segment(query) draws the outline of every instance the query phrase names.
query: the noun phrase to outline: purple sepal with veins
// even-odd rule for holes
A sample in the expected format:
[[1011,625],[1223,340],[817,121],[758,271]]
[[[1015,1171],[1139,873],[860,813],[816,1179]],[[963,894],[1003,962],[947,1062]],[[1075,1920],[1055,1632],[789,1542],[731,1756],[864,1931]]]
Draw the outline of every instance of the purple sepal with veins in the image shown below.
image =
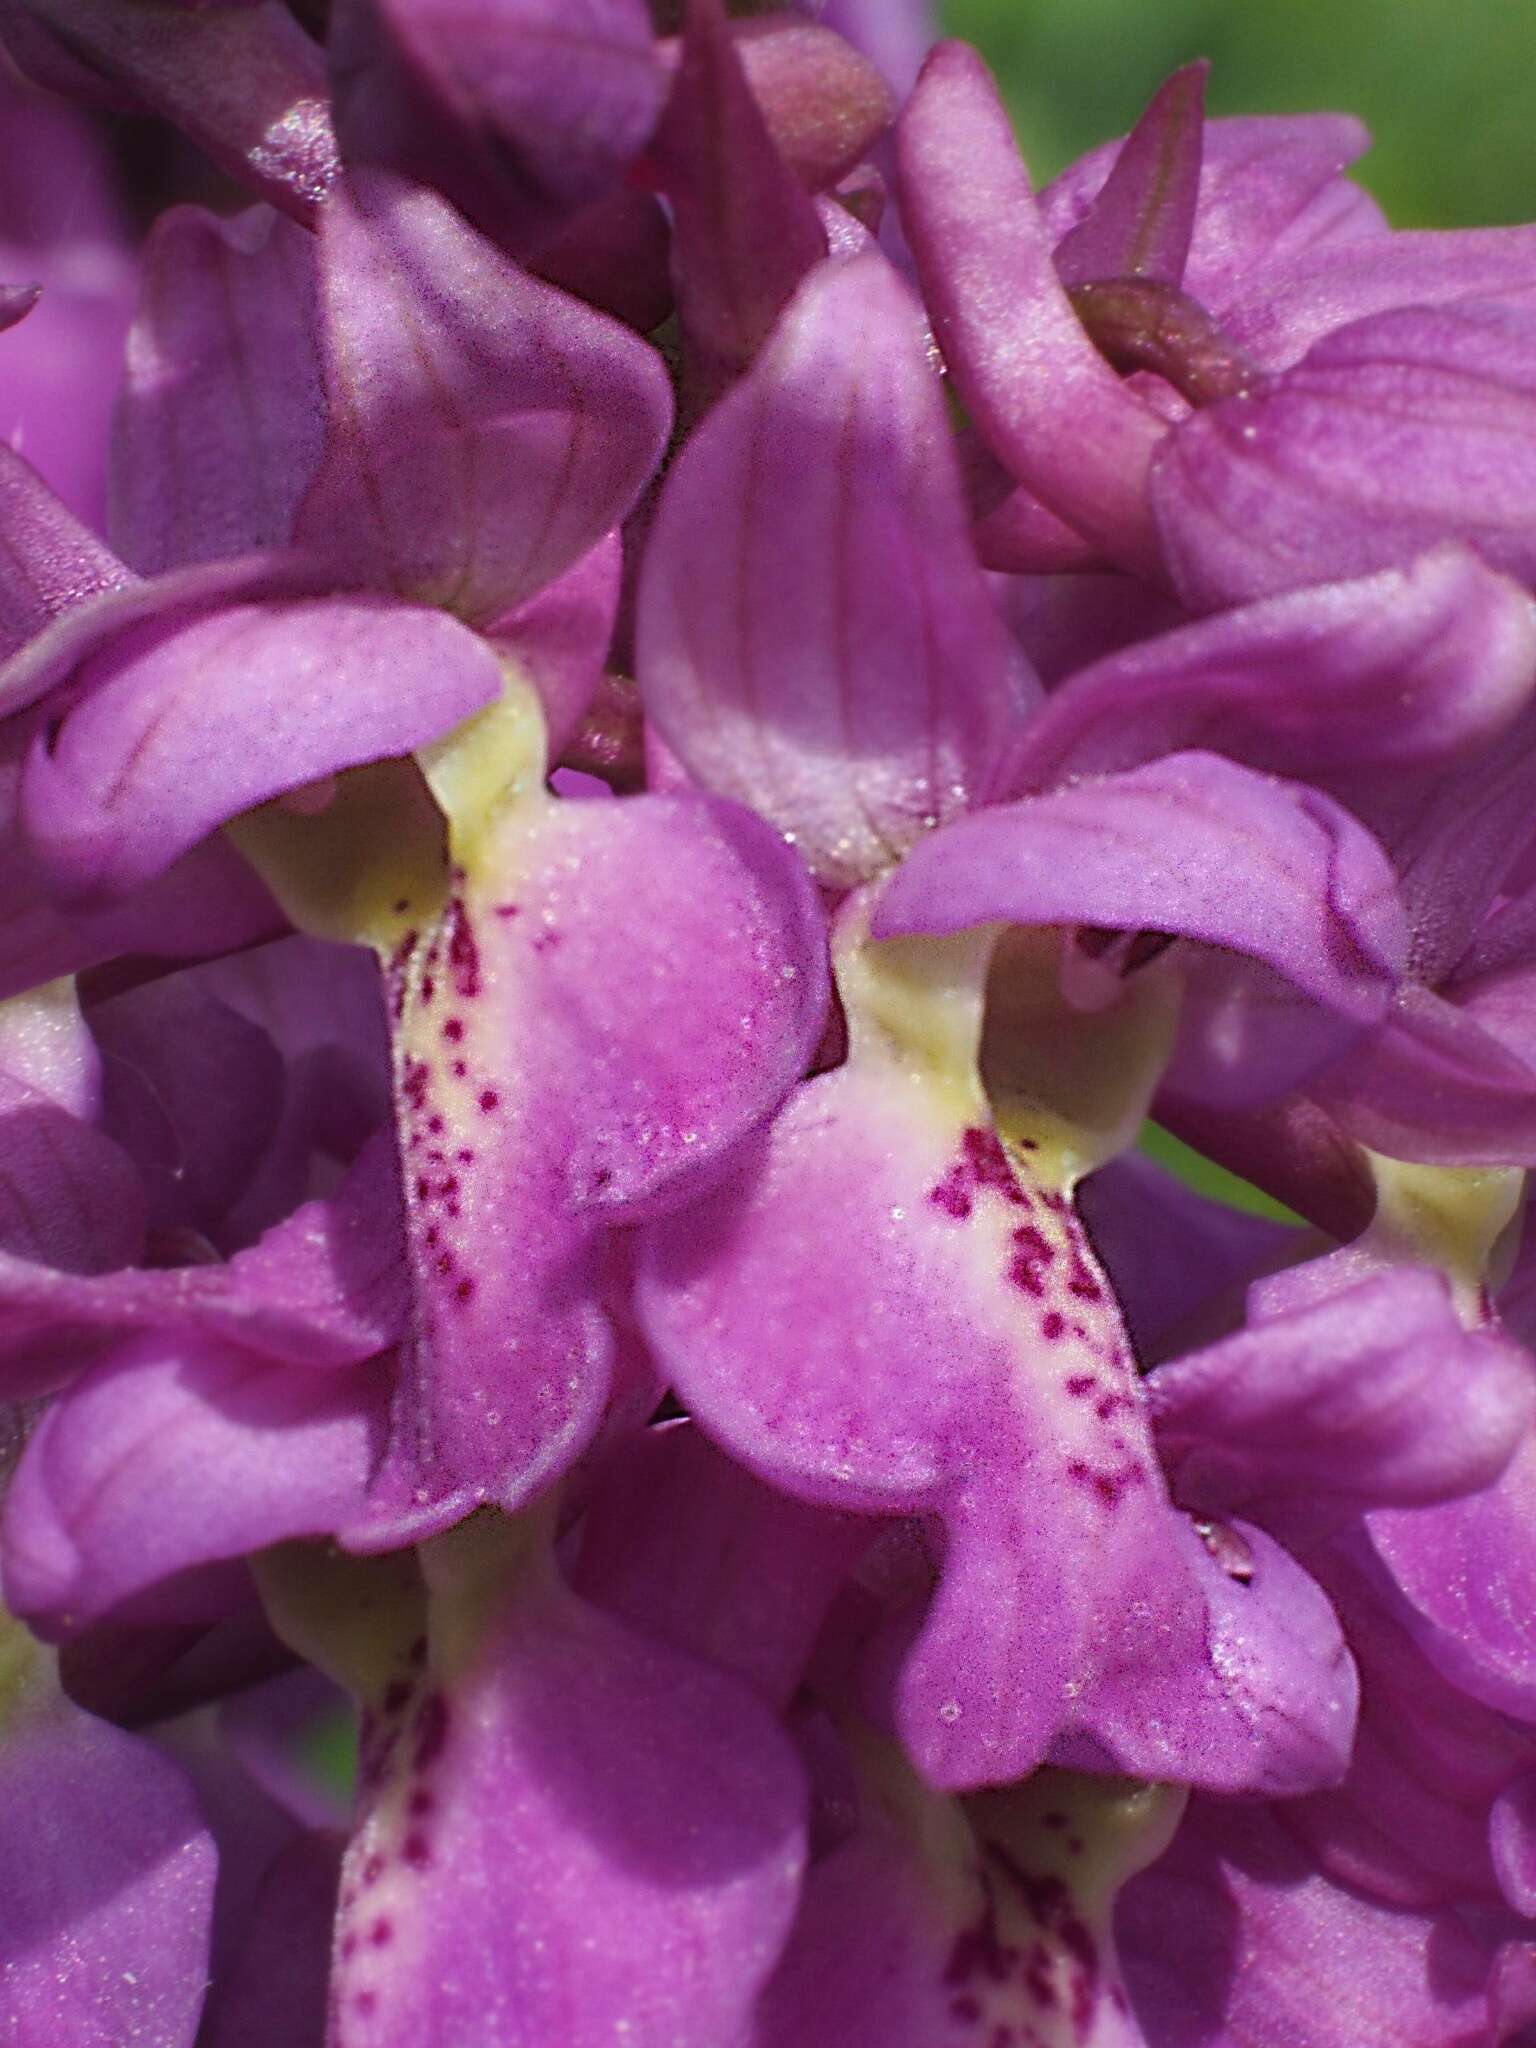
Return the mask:
[[1004,626],[971,547],[940,386],[932,373],[919,309],[889,261],[872,251],[819,264],[798,288],[752,368],[693,435],[668,476],[645,557],[637,624],[637,676],[655,732],[704,786],[751,803],[798,844],[819,879],[841,888],[872,878],[936,821],[1006,790],[1019,729],[1038,688]]
[[[949,42],[932,53],[899,127],[904,213],[940,345],[978,433],[1025,493],[1117,566],[1172,586],[1188,607],[1202,611],[1406,561],[1442,539],[1462,539],[1529,583],[1531,326],[1536,247],[1529,228],[1443,236],[1392,236],[1370,204],[1337,176],[1363,140],[1355,125],[1312,116],[1292,122],[1203,123],[1186,73],[1169,80],[1125,143],[1073,167],[1041,201],[1032,194],[997,93],[975,53]],[[1117,379],[1110,367],[1153,374],[1152,387]]]

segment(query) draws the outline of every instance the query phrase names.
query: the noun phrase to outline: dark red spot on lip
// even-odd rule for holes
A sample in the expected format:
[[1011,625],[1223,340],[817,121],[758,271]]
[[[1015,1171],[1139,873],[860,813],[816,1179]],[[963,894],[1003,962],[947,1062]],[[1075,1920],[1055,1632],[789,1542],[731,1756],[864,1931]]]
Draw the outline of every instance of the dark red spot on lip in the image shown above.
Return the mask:
[[393,1938],[393,1924],[387,1917],[382,1916],[375,1920],[368,1932],[368,1939],[371,1945],[378,1947],[386,1946]]
[[476,1284],[472,1277],[466,1276],[457,1283],[454,1291],[456,1299],[461,1303],[468,1303],[474,1296],[476,1289]]
[[353,2002],[355,2010],[363,2017],[368,2017],[375,2011],[377,2004],[377,1994],[371,1990],[361,1990],[355,1996]]
[[554,949],[562,942],[562,935],[554,931],[546,931],[538,936],[533,943],[534,950],[541,954]]
[[425,1789],[417,1789],[410,1794],[407,1810],[411,1818],[423,1818],[428,1816],[434,1811],[435,1803],[433,1795]]
[[1115,1508],[1125,1493],[1143,1477],[1139,1464],[1131,1464],[1119,1471],[1109,1471],[1095,1468],[1082,1459],[1074,1459],[1067,1464],[1068,1475],[1079,1485],[1091,1491],[1109,1508]]
[[1047,1972],[1049,1958],[1045,1957],[1044,1961],[1034,1961],[1026,1971],[1023,1980],[1026,1988],[1037,2004],[1048,2010],[1055,2008],[1059,2002],[1058,1993]]
[[1034,1225],[1025,1225],[1012,1231],[1013,1254],[1008,1271],[1009,1280],[1022,1290],[1036,1297],[1043,1295],[1045,1288],[1045,1273],[1055,1258],[1055,1249]]
[[464,1025],[461,1019],[455,1017],[447,1020],[442,1028],[442,1035],[445,1041],[452,1043],[461,1042],[464,1036]]
[[416,1831],[408,1834],[402,1846],[401,1854],[404,1861],[413,1869],[423,1869],[430,1861],[430,1847],[425,1837]]
[[401,915],[410,909],[410,901],[406,898],[396,899],[392,907],[392,914]]
[[1042,1318],[1041,1331],[1046,1340],[1053,1342],[1057,1341],[1064,1335],[1066,1326],[1064,1317],[1058,1311],[1050,1311]]
[[376,1883],[382,1875],[385,1868],[385,1858],[375,1853],[367,1858],[362,1869],[361,1880],[364,1887],[369,1887]]
[[507,903],[496,907],[496,914],[499,919],[511,919],[517,917],[520,913],[520,906],[514,903]]
[[971,1216],[973,1205],[972,1194],[960,1169],[951,1169],[947,1175],[929,1191],[929,1201],[956,1220],[963,1220]]
[[496,1090],[490,1088],[481,1091],[478,1100],[478,1105],[481,1111],[487,1113],[494,1111],[500,1105],[500,1096]]
[[452,1063],[452,1072],[455,1078],[463,1079],[467,1074],[467,1063],[461,1059],[455,1059]]
[[435,994],[436,984],[434,978],[430,975],[425,975],[421,983],[420,990],[420,1000],[423,1006],[429,1006]]
[[1029,1198],[1019,1186],[995,1131],[981,1127],[969,1127],[962,1135],[962,1153],[978,1186],[990,1187],[1015,1206],[1029,1207]]
[[975,1982],[978,1977],[1000,1984],[1006,1982],[1018,1960],[1018,1950],[1001,1942],[990,1881],[982,1874],[986,1890],[985,1902],[978,1919],[955,1936],[946,1964],[943,1981],[948,1986],[960,1986]]
[[425,1770],[437,1760],[445,1745],[449,1721],[447,1705],[441,1693],[431,1692],[423,1702],[417,1717],[413,1761],[416,1769]]
[[1084,1398],[1091,1394],[1098,1384],[1096,1376],[1092,1374],[1076,1374],[1067,1378],[1064,1384],[1066,1393],[1075,1398]]
[[480,989],[480,962],[477,942],[462,900],[456,897],[449,907],[447,931],[447,961],[456,992],[467,999],[477,996]]

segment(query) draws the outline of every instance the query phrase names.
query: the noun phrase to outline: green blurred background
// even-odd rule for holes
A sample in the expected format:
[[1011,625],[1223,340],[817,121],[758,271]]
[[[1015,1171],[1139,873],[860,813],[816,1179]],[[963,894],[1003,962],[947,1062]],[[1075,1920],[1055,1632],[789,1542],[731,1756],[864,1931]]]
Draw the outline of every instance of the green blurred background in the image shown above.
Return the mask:
[[1005,86],[1037,184],[1093,143],[1124,132],[1163,75],[1194,56],[1212,59],[1209,107],[1215,114],[1326,109],[1356,112],[1374,132],[1375,147],[1356,172],[1400,226],[1491,224],[1536,219],[1536,0],[1246,0],[940,0],[943,26],[981,48]]

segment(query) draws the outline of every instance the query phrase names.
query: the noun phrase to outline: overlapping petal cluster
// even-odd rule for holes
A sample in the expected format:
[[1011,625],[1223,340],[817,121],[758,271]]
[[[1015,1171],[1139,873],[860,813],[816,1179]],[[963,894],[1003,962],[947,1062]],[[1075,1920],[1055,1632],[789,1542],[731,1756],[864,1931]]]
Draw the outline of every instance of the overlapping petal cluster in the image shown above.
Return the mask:
[[[334,0],[323,49],[281,0],[7,0],[15,134],[98,202],[5,221],[16,281],[0,300],[18,412],[0,470],[0,1396],[7,1477],[0,1523],[0,2031],[23,2044],[236,2048],[1513,2048],[1536,2039],[1536,1276],[1520,1234],[1536,1136],[1536,229],[1397,234],[1345,173],[1366,139],[1344,116],[1206,120],[1201,66],[1174,75],[1134,129],[1035,194],[981,60],[893,0],[728,16],[720,0]],[[78,116],[32,88],[173,123],[256,203],[163,211],[134,254]],[[1136,1146],[1148,1115],[1271,1198],[1261,1214],[1199,1196]],[[352,1728],[357,1774],[346,1798],[312,1755]]]

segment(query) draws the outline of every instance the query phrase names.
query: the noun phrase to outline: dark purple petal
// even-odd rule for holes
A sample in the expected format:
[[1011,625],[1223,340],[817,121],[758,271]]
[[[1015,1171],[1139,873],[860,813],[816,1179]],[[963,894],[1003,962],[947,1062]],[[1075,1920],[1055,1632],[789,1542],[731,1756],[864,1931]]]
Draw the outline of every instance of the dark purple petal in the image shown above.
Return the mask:
[[1490,1824],[1490,1846],[1502,1892],[1512,1908],[1528,1918],[1536,1917],[1536,1774],[1529,1773],[1506,1787],[1494,1806]]
[[333,1836],[298,1835],[272,1860],[252,1898],[238,1933],[238,1942],[211,1987],[199,2048],[270,2048],[279,2040],[285,2048],[324,2048],[332,1922],[338,1887],[339,1842]]
[[1377,1190],[1366,1154],[1328,1114],[1306,1097],[1293,1094],[1257,1108],[1236,1111],[1160,1090],[1154,1101],[1155,1115],[1173,1134],[1237,1176],[1250,1181],[1339,1242],[1351,1240],[1367,1229],[1376,1208]]
[[1392,1910],[1329,1880],[1286,1828],[1283,1807],[1195,1798],[1171,1849],[1123,1892],[1115,1927],[1132,2006],[1147,2036],[1161,2048],[1299,2048],[1359,2048],[1374,2035],[1398,2048],[1445,2048],[1451,2042],[1482,2042],[1491,1943],[1470,1933],[1454,1915],[1432,1916]]
[[1175,1498],[1196,1513],[1253,1512],[1256,1503],[1328,1497],[1359,1506],[1415,1506],[1475,1490],[1498,1476],[1536,1418],[1536,1368],[1523,1348],[1491,1334],[1462,1331],[1445,1281],[1425,1269],[1387,1271],[1287,1314],[1272,1314],[1205,1350],[1158,1369],[1148,1382],[1154,1429]]
[[820,879],[848,885],[887,867],[927,826],[1004,786],[1015,731],[1032,696],[1032,679],[1003,627],[971,549],[940,387],[924,351],[919,311],[884,258],[873,253],[820,266],[805,283],[750,373],[694,434],[669,476],[647,554],[638,628],[638,673],[646,708],[663,740],[701,783],[753,805],[799,845]]
[[1404,1629],[1400,1602],[1380,1571],[1363,1570],[1352,1546],[1331,1548],[1316,1562],[1346,1629],[1362,1677],[1361,1721],[1349,1774],[1342,1786],[1287,1804],[1282,1816],[1330,1878],[1387,1905],[1421,1912],[1476,1900],[1486,1909],[1498,1900],[1498,1881],[1489,1848],[1499,1829],[1500,1795],[1515,1788],[1536,1757],[1531,1734],[1471,1699],[1434,1669]]
[[980,58],[960,43],[944,43],[931,55],[897,129],[903,214],[938,339],[959,395],[984,441],[1012,475],[1055,514],[1123,566],[1144,572],[1155,555],[1144,496],[1147,465],[1165,426],[1114,374],[1078,323],[1052,265],[1050,245],[1001,100]]
[[1174,1354],[1191,1319],[1207,1333],[1216,1326],[1208,1319],[1231,1309],[1246,1281],[1292,1254],[1299,1236],[1295,1226],[1247,1213],[1205,1196],[1139,1152],[1129,1152],[1091,1175],[1080,1188],[1079,1204],[1095,1247],[1107,1268],[1143,1366]]
[[322,54],[279,0],[194,12],[165,0],[25,0],[69,55],[136,102],[174,122],[223,169],[255,193],[302,221],[310,218],[338,172]]
[[[773,142],[784,161],[808,190],[823,191],[854,170],[885,129],[894,110],[889,88],[879,74],[842,36],[820,22],[799,20],[786,12],[732,23],[731,32],[743,74]],[[660,50],[676,69],[682,45],[663,43]]]
[[521,604],[587,554],[631,509],[665,448],[671,417],[671,392],[660,358],[629,329],[517,268],[434,194],[382,173],[351,178],[326,204],[320,230],[322,330],[330,420],[328,449],[297,517],[296,538],[344,572],[483,625]]
[[1177,70],[1159,89],[1121,147],[1113,167],[1085,217],[1056,245],[1055,260],[1058,274],[1067,286],[1140,276],[1176,287],[1181,284],[1190,246],[1201,179],[1206,63],[1200,62]]
[[540,278],[647,335],[663,324],[674,310],[669,266],[670,236],[666,214],[654,195],[628,185],[575,215],[566,229],[529,265]]
[[130,1263],[142,1252],[146,1217],[145,1190],[132,1159],[111,1137],[39,1095],[8,1092],[0,1117],[0,1259],[32,1262],[70,1274],[93,1275]]
[[50,1635],[99,1618],[129,1598],[190,1566],[236,1558],[287,1538],[329,1533],[356,1515],[383,1442],[385,1376],[377,1365],[320,1373],[266,1359],[232,1345],[167,1333],[127,1339],[98,1368],[53,1402],[30,1438],[7,1492],[1,1556],[8,1603],[37,1629]]
[[877,1525],[864,1518],[832,1514],[772,1490],[726,1458],[693,1426],[679,1423],[648,1431],[615,1454],[584,1524],[576,1588],[634,1626],[746,1678],[777,1706],[786,1706],[805,1673],[814,1638],[848,1568],[869,1545]]
[[77,1276],[0,1252],[0,1329],[6,1338],[5,1394],[16,1400],[58,1382],[68,1365],[101,1355],[97,1332],[188,1330],[287,1363],[330,1369],[368,1359],[397,1341],[406,1310],[399,1208],[392,1161],[382,1146],[366,1151],[333,1197],[307,1202],[255,1244],[226,1262],[158,1270],[130,1269]]
[[216,1854],[188,1784],[178,1768],[149,1744],[56,1699],[25,1708],[8,1726],[0,1758],[0,2027],[24,2048],[141,2041],[159,2048],[193,2048],[205,1986]]
[[[103,1059],[103,1125],[135,1162],[149,1190],[152,1226],[161,1229],[192,1229],[216,1243],[224,1216],[243,1193],[281,1116],[285,1084],[283,1061],[267,1033],[179,977],[164,977],[92,1008],[91,1027]],[[128,1264],[127,1256],[105,1263]]]
[[1207,407],[1173,430],[1152,466],[1151,497],[1168,562],[1180,595],[1194,609],[1207,609],[1403,563],[1445,538],[1471,543],[1492,565],[1529,583],[1536,578],[1536,314],[1511,306],[1471,300],[1436,309],[1411,308],[1375,315],[1329,335],[1266,388]]
[[749,363],[806,272],[826,255],[826,241],[815,206],[780,152],[754,94],[719,0],[690,0],[674,86],[653,145],[656,175],[672,211],[674,279],[683,326],[705,386],[726,381]]
[[35,308],[42,289],[39,284],[20,284],[16,285],[0,285],[0,332],[8,329],[22,320]]
[[317,348],[313,237],[264,206],[225,221],[192,206],[162,214],[144,249],[140,306],[128,341],[125,376],[114,423],[111,532],[125,559],[144,575],[287,543],[298,503],[320,456],[323,404]]
[[1327,1113],[1359,1142],[1395,1156],[1447,1165],[1484,1166],[1517,1165],[1536,1159],[1536,1067],[1480,1022],[1476,1004],[1463,1007],[1410,983],[1400,991],[1386,1019],[1320,1079],[1315,1092]]
[[[406,753],[495,699],[502,679],[491,649],[451,618],[375,596],[240,601],[238,563],[226,571],[184,573],[145,590],[144,616],[129,623],[108,604],[87,620],[64,621],[70,638],[54,642],[78,702],[51,739],[35,742],[23,779],[22,812],[32,848],[61,893],[82,897],[118,894],[157,875],[219,825],[264,801],[358,763]],[[50,651],[40,643],[26,655],[42,669]],[[236,586],[218,606],[220,574]]]
[[1528,594],[1458,547],[1443,547],[1403,569],[1274,598],[1145,640],[1079,671],[1049,697],[1023,737],[1019,788],[1046,788],[1069,777],[1109,772],[1191,747],[1219,752],[1274,774],[1325,782],[1332,773],[1436,766],[1498,736],[1527,702],[1536,673],[1536,624]]
[[1536,1435],[1531,1435],[1496,1482],[1468,1498],[1431,1507],[1378,1511],[1368,1518],[1372,1545],[1409,1605],[1408,1624],[1425,1656],[1454,1684],[1488,1706],[1529,1723],[1536,1717]]
[[[270,940],[285,930],[285,921],[270,895],[232,846],[222,840],[209,840],[172,865],[161,877],[119,901],[89,911],[63,910],[43,897],[13,814],[6,838],[10,857],[0,865],[0,996],[28,992],[42,983],[123,957],[170,962],[202,958]],[[14,789],[16,774],[0,768],[0,777]]]
[[342,0],[332,14],[329,43],[338,136],[348,164],[372,164],[435,187],[519,259],[544,247],[579,209],[607,195],[652,132],[665,92],[644,0],[506,0],[466,6],[451,0]]

